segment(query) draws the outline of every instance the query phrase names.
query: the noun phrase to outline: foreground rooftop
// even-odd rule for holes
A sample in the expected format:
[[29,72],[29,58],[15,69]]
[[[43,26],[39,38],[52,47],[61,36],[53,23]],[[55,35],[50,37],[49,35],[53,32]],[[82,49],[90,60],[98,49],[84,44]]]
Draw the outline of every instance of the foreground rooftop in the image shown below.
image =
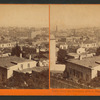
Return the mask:
[[100,56],[95,56],[91,57],[83,58],[82,60],[76,59],[71,59],[65,61],[78,65],[83,66],[89,68],[93,68],[100,65]]
[[19,63],[33,61],[28,59],[18,57],[16,56],[10,56],[8,57],[0,57],[0,67],[8,68],[15,65],[15,64]]

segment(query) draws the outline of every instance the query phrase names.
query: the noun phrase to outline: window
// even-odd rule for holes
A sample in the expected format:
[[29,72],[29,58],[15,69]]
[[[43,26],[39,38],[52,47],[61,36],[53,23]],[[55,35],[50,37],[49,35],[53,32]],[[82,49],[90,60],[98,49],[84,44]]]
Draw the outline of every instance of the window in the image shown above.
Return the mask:
[[81,71],[81,78],[83,78],[83,73]]
[[28,68],[30,68],[30,64],[28,62]]
[[23,69],[23,64],[21,64],[21,69]]
[[3,73],[2,74],[2,81],[6,80],[5,79],[5,77]]
[[89,47],[89,45],[86,46]]
[[98,71],[97,74],[98,77],[100,77],[100,71]]
[[79,52],[80,54],[80,51]]
[[75,70],[73,70],[74,77],[76,75],[75,72]]
[[86,81],[90,80],[89,79],[89,75],[87,73],[86,75]]
[[96,46],[96,44],[93,45]]

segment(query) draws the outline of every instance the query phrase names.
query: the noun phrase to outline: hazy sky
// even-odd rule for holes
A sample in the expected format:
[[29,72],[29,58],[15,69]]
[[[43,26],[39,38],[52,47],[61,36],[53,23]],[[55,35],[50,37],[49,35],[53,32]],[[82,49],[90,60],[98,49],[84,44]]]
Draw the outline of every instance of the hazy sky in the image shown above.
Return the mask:
[[51,29],[55,29],[57,24],[58,28],[59,29],[74,28],[87,27],[93,27],[91,26],[95,27],[94,26],[98,27],[99,26],[100,28],[100,5],[51,5],[50,8],[50,14],[51,12],[50,17],[51,21],[50,22]]
[[0,26],[19,26],[23,27],[23,26],[27,27],[25,26],[40,27],[48,27],[49,25],[49,6],[47,5],[0,5]]

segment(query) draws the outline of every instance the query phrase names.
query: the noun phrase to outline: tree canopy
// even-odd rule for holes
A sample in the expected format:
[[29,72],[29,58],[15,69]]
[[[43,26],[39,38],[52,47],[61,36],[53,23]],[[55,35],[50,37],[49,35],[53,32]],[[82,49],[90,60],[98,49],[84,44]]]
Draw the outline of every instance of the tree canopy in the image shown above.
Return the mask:
[[100,55],[100,46],[98,49],[97,47],[96,54],[97,56]]
[[67,50],[59,49],[58,53],[57,60],[59,63],[64,63],[65,62],[65,58],[67,53]]
[[14,56],[15,55],[19,57],[20,55],[20,53],[22,53],[20,46],[17,45],[13,48],[12,49],[11,55]]

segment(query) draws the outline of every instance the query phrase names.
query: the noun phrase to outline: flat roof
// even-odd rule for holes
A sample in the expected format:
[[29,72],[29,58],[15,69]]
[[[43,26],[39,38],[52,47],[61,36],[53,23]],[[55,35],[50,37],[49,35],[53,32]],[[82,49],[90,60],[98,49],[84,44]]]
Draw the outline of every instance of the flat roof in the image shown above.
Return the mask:
[[[16,56],[10,56],[8,57],[0,57],[0,67],[8,68],[15,65],[15,63],[19,63],[33,61],[28,59],[18,57]],[[14,63],[13,64],[13,62],[14,62]]]
[[82,66],[89,68],[92,68],[100,65],[100,63],[97,62],[100,62],[100,56],[95,56],[91,57],[83,58],[82,60],[76,59],[70,59],[66,61],[68,62]]

